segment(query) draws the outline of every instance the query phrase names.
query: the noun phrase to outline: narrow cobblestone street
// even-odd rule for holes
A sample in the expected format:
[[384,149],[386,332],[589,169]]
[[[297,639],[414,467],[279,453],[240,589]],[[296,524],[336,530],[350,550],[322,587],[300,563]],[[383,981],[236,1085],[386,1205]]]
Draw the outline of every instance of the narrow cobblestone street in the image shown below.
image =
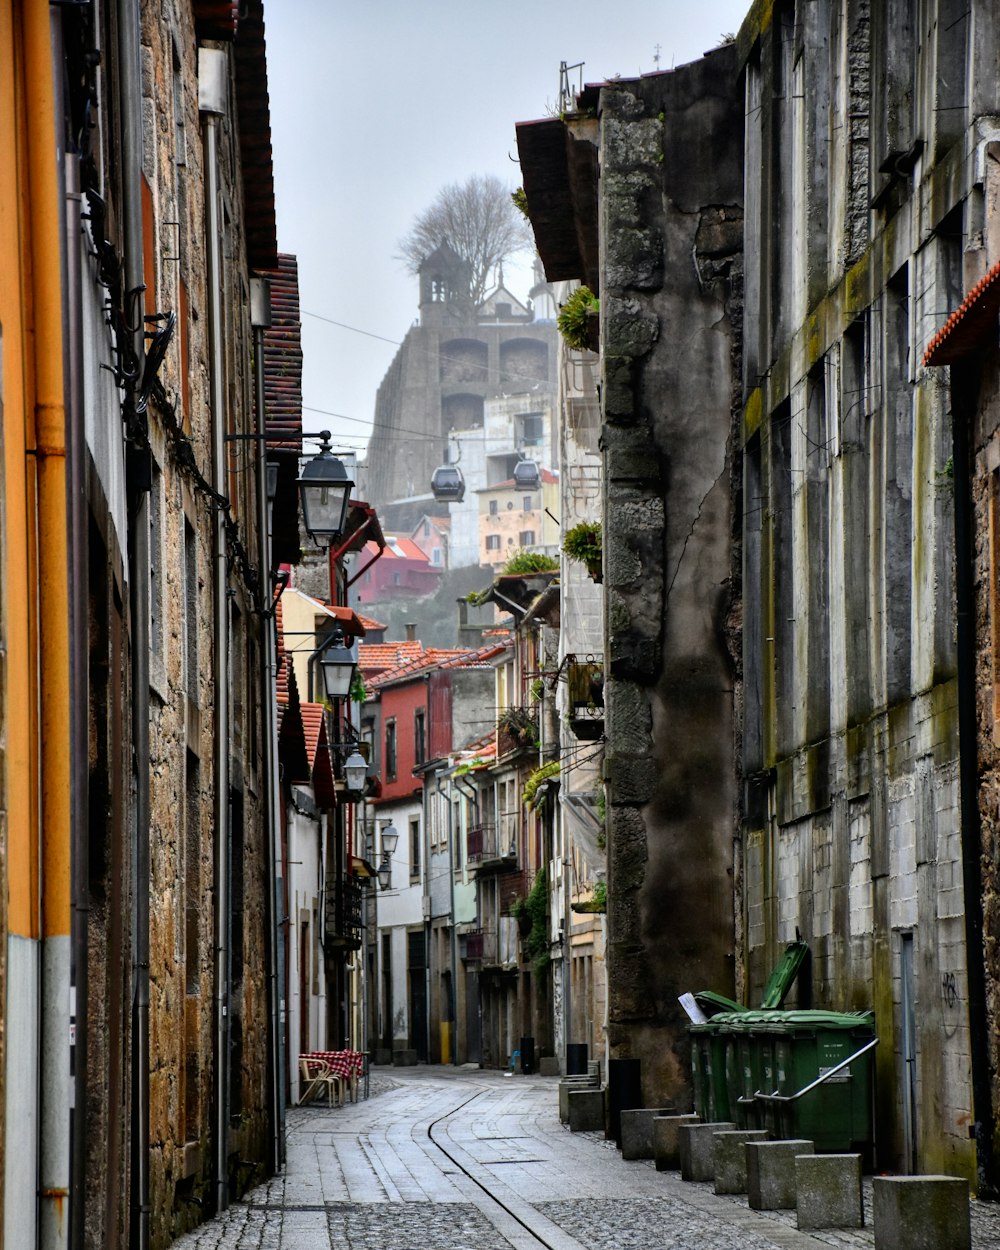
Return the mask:
[[[319,1105],[289,1110],[287,1170],[176,1244],[180,1250],[508,1250],[733,1250],[860,1250],[875,1245],[870,1219],[870,1183],[866,1186],[867,1228],[858,1231],[798,1232],[794,1212],[757,1213],[749,1210],[745,1198],[717,1197],[710,1185],[682,1183],[676,1174],[657,1173],[651,1163],[626,1163],[601,1134],[571,1134],[559,1123],[555,1079],[505,1077],[500,1073],[420,1067],[373,1077],[373,1097],[334,1110]],[[974,1250],[1000,1248],[1000,1206],[973,1202],[972,1225]]]

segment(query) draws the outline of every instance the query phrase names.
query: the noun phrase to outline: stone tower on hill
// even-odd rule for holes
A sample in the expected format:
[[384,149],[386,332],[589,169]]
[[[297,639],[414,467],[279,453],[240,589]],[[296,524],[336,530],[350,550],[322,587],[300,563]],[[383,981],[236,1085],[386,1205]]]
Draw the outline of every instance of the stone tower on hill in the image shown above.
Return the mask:
[[[520,395],[532,397],[528,407],[551,422],[556,391],[557,332],[553,318],[536,318],[534,308],[519,301],[500,283],[477,308],[469,298],[469,266],[446,242],[424,259],[419,272],[419,320],[410,328],[384,378],[377,394],[373,434],[368,449],[369,496],[387,528],[406,532],[426,514],[447,515],[447,504],[436,504],[429,488],[433,470],[447,459],[448,435],[455,430],[471,432],[461,443],[473,442],[484,425],[484,407],[490,399]],[[518,446],[516,433],[509,453],[530,455],[530,449]]]

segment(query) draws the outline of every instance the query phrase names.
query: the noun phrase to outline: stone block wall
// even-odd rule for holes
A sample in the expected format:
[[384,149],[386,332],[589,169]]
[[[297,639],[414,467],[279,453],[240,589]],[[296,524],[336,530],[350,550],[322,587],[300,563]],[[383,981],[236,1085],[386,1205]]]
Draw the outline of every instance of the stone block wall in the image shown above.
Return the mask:
[[646,1105],[689,1100],[686,1026],[676,998],[685,991],[709,988],[732,994],[736,981],[734,840],[739,831],[736,710],[739,698],[740,550],[738,512],[739,469],[734,456],[742,311],[742,100],[736,88],[732,47],[670,74],[606,85],[599,95],[602,393],[604,466],[606,730],[609,1044],[611,1056],[640,1058]]

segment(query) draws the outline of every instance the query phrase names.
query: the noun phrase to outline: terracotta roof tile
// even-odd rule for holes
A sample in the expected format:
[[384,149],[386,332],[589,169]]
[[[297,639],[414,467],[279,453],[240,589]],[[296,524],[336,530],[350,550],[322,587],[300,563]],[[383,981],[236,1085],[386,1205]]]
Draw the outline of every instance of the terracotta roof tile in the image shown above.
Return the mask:
[[949,316],[944,325],[931,339],[923,356],[924,366],[938,366],[952,363],[991,338],[995,344],[997,333],[997,315],[1000,310],[1000,261],[971,290],[956,310]]
[[357,613],[359,619],[367,632],[379,631],[388,628],[386,624],[379,622],[373,618],[369,617],[362,613]]

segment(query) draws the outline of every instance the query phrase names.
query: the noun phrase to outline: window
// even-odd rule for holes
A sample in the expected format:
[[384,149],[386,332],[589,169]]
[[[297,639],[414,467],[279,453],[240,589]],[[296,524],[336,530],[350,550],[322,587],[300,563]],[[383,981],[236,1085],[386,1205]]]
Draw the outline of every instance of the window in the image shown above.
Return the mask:
[[388,720],[385,727],[385,772],[387,779],[392,780],[396,778],[397,752],[396,725],[395,720]]
[[519,542],[522,547],[534,545],[535,541],[535,530],[526,530],[519,533]]
[[430,523],[427,521],[425,521],[423,527],[423,535],[425,538],[430,536]]
[[494,499],[489,501],[489,511],[490,515],[498,515],[498,501]]
[[419,765],[424,763],[426,759],[426,716],[425,709],[416,709],[414,716],[414,750],[415,764]]
[[532,497],[529,495],[523,497],[522,505],[525,512],[529,512],[533,510],[533,504]]
[[523,434],[522,441],[525,446],[533,446],[538,445],[542,442],[543,434],[543,420],[541,414],[526,414],[522,420],[522,428]]
[[431,563],[435,566],[442,566],[442,551],[440,547],[436,547],[432,549],[431,556]]
[[499,550],[501,546],[501,536],[497,534],[490,534],[486,536],[486,550]]
[[411,881],[420,877],[421,851],[420,822],[415,819],[409,822],[410,848],[410,877]]

